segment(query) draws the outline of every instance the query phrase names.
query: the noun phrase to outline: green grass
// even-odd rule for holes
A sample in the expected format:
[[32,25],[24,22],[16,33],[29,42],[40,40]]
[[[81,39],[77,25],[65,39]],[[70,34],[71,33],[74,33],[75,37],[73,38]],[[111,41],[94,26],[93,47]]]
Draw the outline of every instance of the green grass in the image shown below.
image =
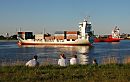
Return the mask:
[[130,82],[130,64],[110,64],[106,65],[78,65],[63,67],[51,65],[37,67],[33,67],[17,66],[1,66],[0,69],[0,82],[62,82],[60,81],[65,82],[98,82]]

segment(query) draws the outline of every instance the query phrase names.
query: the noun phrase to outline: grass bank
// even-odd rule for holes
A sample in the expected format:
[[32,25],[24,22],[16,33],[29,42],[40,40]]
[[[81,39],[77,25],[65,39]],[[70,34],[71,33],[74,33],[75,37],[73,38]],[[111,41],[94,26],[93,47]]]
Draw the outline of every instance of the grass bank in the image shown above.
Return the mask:
[[78,65],[63,67],[51,65],[46,66],[34,67],[16,66],[1,66],[0,69],[0,82],[86,82],[84,81],[89,82],[130,82],[130,64],[110,64],[108,65]]

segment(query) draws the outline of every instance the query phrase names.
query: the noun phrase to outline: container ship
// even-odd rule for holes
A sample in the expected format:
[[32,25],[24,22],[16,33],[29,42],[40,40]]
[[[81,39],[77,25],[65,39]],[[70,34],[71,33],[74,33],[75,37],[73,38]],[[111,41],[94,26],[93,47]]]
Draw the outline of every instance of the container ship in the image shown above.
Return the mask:
[[79,30],[77,31],[56,31],[53,35],[51,34],[44,34],[46,33],[40,34],[35,34],[34,36],[33,32],[23,32],[21,31],[17,32],[18,40],[18,45],[91,45],[94,41],[94,36],[93,38],[94,32],[92,29],[91,22],[89,22],[85,19],[83,22],[79,23]]
[[117,26],[112,30],[112,34],[111,35],[103,36],[99,36],[94,38],[94,42],[118,42],[123,39],[120,38],[119,28],[117,28]]

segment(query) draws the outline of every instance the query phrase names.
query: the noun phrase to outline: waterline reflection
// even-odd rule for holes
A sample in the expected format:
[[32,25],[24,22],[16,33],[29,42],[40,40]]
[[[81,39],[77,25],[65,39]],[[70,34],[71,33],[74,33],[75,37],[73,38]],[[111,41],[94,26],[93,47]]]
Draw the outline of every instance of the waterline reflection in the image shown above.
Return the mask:
[[71,60],[72,55],[77,55],[78,61],[79,59],[79,64],[88,64],[89,62],[89,57],[88,53],[89,53],[90,46],[58,46],[60,45],[56,46],[57,45],[52,46],[48,45],[50,46],[46,45],[31,45],[33,46],[29,45],[25,45],[27,46],[21,46],[24,47],[31,47],[35,48],[35,53],[39,56],[39,60],[42,64],[44,61],[44,64],[57,64],[57,62],[59,58],[59,54],[64,53],[66,56],[69,62],[70,58]]
[[89,62],[89,55],[88,57],[89,50],[89,46],[83,46],[81,47],[77,47],[77,49],[79,61],[80,64],[88,64]]

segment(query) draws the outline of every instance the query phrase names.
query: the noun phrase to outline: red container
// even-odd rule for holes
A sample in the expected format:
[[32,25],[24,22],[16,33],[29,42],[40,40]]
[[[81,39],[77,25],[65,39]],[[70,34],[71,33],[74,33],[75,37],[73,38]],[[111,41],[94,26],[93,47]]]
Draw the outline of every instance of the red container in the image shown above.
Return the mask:
[[79,32],[77,31],[66,31],[66,34],[77,34]]
[[55,36],[55,39],[62,40],[64,40],[64,36]]
[[46,40],[54,40],[55,37],[53,36],[48,36],[50,37],[45,37]]
[[77,39],[78,38],[77,34],[67,34],[66,37],[66,39]]

